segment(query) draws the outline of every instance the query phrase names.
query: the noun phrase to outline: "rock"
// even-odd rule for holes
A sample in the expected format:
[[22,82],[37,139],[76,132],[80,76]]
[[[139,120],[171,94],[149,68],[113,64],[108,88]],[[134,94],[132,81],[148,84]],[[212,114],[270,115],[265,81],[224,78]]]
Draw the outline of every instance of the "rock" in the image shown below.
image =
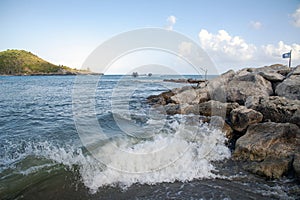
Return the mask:
[[[278,178],[287,173],[293,170],[292,164],[294,159],[295,155],[299,155],[300,149],[300,130],[295,124],[287,123],[283,123],[265,122],[267,123],[262,123],[250,125],[247,130],[246,134],[238,139],[236,143],[236,148],[233,155],[233,159],[239,160],[246,161],[244,167],[252,172],[257,173],[260,175],[263,175],[269,178]],[[295,165],[297,168],[297,161]]]
[[152,104],[153,105],[165,105],[169,103],[173,103],[171,99],[171,98],[174,94],[174,92],[170,90],[165,92],[164,92],[158,95],[152,95],[147,98],[148,103]]
[[252,68],[253,70],[253,72],[260,73],[258,72],[274,73],[278,73],[284,76],[286,76],[291,70],[292,69],[288,67],[288,66],[280,64],[273,64],[275,65],[266,66],[258,68]]
[[236,74],[233,70],[230,70],[213,79],[208,81],[208,82],[207,86],[212,89],[213,89],[223,86],[223,85],[228,83]]
[[263,121],[268,121],[284,123],[287,122],[291,122],[300,125],[299,119],[300,111],[300,101],[298,100],[293,100],[287,99],[284,97],[275,96],[265,97],[261,97],[254,96],[247,98],[245,105],[246,107],[257,111],[263,114]]
[[295,174],[300,181],[300,152],[298,151],[294,157],[293,167]]
[[259,75],[250,73],[252,74],[247,74],[243,76],[239,76],[235,77],[230,81],[229,82],[226,87],[226,91],[227,101],[230,102],[236,102],[240,104],[240,105],[244,105],[244,104],[246,100],[249,96],[257,96],[258,94],[261,96],[268,96],[273,94],[273,91],[271,83]]
[[300,65],[296,66],[298,67],[293,68],[289,74],[286,76],[289,77],[293,75],[300,75]]
[[293,123],[299,126],[300,128],[300,108],[298,108],[289,121],[291,123]]
[[232,136],[233,132],[233,129],[229,126],[231,125],[228,125],[222,117],[218,116],[213,116],[212,118],[211,116],[210,122],[210,126],[220,130],[224,133],[225,137],[230,140],[231,138],[232,140],[233,134]]
[[272,72],[259,72],[258,74],[260,75],[267,80],[272,82],[279,81],[283,81],[285,78],[286,77],[278,73]]
[[178,104],[167,104],[169,105],[165,105],[163,108],[166,114],[171,115],[180,114],[182,113],[181,108],[182,107]]
[[282,83],[278,84],[275,90],[275,93],[279,96],[283,96],[289,99],[295,99],[300,100],[300,75],[291,75],[291,76],[284,80]]
[[221,102],[226,102],[226,87],[225,87],[227,84],[236,74],[233,70],[230,70],[211,80],[209,80],[206,87],[209,93],[210,98],[211,100],[215,100]]
[[209,96],[208,91],[204,88],[195,89],[193,88],[189,88],[191,89],[181,91],[174,95],[175,96],[170,97],[173,102],[177,104],[197,104],[209,100]]
[[212,100],[210,100],[210,101],[198,104],[187,106],[182,110],[182,113],[185,114],[197,114],[207,116],[219,116],[224,118],[230,114],[231,110],[238,107],[239,105],[236,103],[223,103],[218,101]]
[[261,122],[263,118],[263,116],[260,112],[250,109],[247,108],[243,106],[241,106],[237,108],[232,110],[230,113],[230,120],[232,124],[233,129],[240,132],[244,131],[249,125]]
[[287,174],[291,167],[291,159],[275,159],[267,158],[262,162],[253,162],[246,166],[245,165],[245,169],[255,174],[262,176],[264,176],[270,179],[278,179],[282,177],[283,175]]

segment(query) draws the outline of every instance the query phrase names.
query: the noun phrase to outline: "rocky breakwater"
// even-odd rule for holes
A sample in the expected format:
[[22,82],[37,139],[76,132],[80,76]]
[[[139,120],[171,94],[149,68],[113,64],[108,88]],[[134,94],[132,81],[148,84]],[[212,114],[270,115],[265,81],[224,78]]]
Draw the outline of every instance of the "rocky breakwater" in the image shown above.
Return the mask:
[[189,86],[178,88],[156,95],[148,97],[148,101],[154,107],[169,115],[180,114],[192,114],[199,115],[199,120],[205,121],[218,128],[222,129],[228,140],[228,145],[232,148],[233,154],[232,159],[241,162],[244,168],[251,172],[271,179],[286,176],[300,178],[300,66],[293,68],[277,64],[258,68],[246,68],[235,72],[231,70],[208,82],[197,87]]

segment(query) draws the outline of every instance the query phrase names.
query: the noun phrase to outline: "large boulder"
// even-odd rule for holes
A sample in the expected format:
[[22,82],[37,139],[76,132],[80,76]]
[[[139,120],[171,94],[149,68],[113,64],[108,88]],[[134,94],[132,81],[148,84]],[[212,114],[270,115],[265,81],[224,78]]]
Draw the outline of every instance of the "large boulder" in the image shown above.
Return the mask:
[[232,102],[236,102],[242,105],[244,105],[244,104],[246,100],[249,96],[257,96],[258,94],[261,96],[266,96],[266,97],[273,94],[272,84],[261,76],[257,74],[250,73],[240,76],[236,76],[230,81],[228,83],[225,87],[226,87],[226,93],[227,101]]
[[295,99],[300,100],[300,75],[291,75],[282,82],[283,83],[278,84],[275,90],[275,93],[279,96],[283,96],[289,99]]
[[223,103],[218,101],[212,100],[198,104],[187,106],[186,107],[182,109],[182,113],[185,114],[195,114],[207,116],[219,116],[224,118],[225,119],[230,114],[231,110],[238,107],[240,105],[236,103]]
[[233,70],[230,70],[213,79],[208,81],[208,83],[206,87],[209,93],[210,97],[211,100],[215,100],[221,102],[226,102],[226,87],[225,87],[228,83],[236,74]]
[[300,126],[300,120],[298,120],[300,117],[300,101],[298,100],[291,100],[284,97],[274,96],[267,97],[263,97],[251,96],[252,97],[248,97],[245,103],[246,107],[257,111],[263,114],[263,121],[267,121],[278,122],[282,123],[289,122],[294,123]]
[[261,122],[263,118],[263,115],[259,112],[252,109],[249,109],[243,106],[240,106],[240,107],[233,109],[230,114],[230,120],[232,124],[232,128],[237,131],[241,132],[245,130],[249,125]]
[[262,71],[258,73],[260,75],[269,81],[273,82],[282,81],[285,79],[285,76],[281,75],[280,73],[272,72],[266,72]]
[[282,75],[285,76],[291,71],[291,67],[290,69],[288,66],[280,64],[273,64],[275,65],[266,66],[258,68],[251,68],[252,72],[261,73],[259,72],[270,73],[277,73]]
[[245,168],[252,172],[265,176],[269,178],[278,178],[286,174],[291,171],[299,171],[299,160],[296,162],[294,162],[295,156],[299,155],[300,149],[300,129],[296,125],[288,123],[281,123],[268,122],[251,125],[249,126],[245,135],[239,138],[236,143],[236,148],[233,155],[233,159],[245,161]]
[[182,90],[180,91],[176,94],[170,97],[172,102],[173,102],[177,104],[196,104],[204,102],[209,100],[209,93],[206,88],[199,88],[195,89],[193,88],[189,88],[191,89]]

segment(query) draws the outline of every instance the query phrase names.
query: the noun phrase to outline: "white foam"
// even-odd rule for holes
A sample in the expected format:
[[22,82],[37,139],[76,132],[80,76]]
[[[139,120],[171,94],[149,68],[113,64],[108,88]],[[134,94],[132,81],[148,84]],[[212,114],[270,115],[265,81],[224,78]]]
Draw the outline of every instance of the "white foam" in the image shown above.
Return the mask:
[[[79,166],[79,171],[83,182],[92,192],[96,192],[99,188],[107,185],[114,186],[118,185],[125,188],[135,183],[146,184],[153,184],[167,182],[181,181],[183,182],[201,178],[215,178],[216,176],[212,171],[215,169],[211,162],[231,157],[230,156],[230,151],[224,144],[225,139],[224,135],[221,131],[212,129],[205,125],[185,125],[183,128],[175,121],[169,124],[171,129],[176,129],[176,133],[170,134],[156,134],[151,140],[133,140],[129,138],[120,138],[113,141],[114,148],[109,144],[99,147],[98,154],[104,153],[99,157],[106,159],[103,166],[101,159],[100,161],[88,154],[83,153],[81,149],[70,146],[61,147],[47,142],[34,143],[23,152],[21,157],[32,155],[46,158],[65,165],[72,169],[74,165]],[[23,170],[23,174],[28,174],[44,167],[48,167],[48,165],[37,167],[33,167]],[[153,121],[149,123],[157,123]]]
[[224,135],[221,131],[211,129],[206,125],[201,127],[197,126],[186,126],[181,130],[179,134],[169,135],[157,135],[151,140],[142,141],[136,144],[131,144],[130,140],[124,139],[117,142],[112,145],[104,145],[95,157],[103,159],[107,166],[103,169],[99,170],[87,170],[84,165],[81,172],[84,184],[93,191],[97,191],[98,188],[107,185],[117,185],[127,187],[135,183],[148,184],[152,184],[164,182],[185,181],[201,178],[214,178],[216,175],[211,172],[216,168],[210,162],[220,160],[230,157],[230,151],[224,144],[225,139]]

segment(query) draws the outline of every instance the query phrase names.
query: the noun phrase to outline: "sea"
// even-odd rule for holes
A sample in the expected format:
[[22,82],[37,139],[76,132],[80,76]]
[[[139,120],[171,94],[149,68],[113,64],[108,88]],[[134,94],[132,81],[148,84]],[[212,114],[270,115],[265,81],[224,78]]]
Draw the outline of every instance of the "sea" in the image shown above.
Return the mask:
[[[188,86],[182,83],[165,82],[164,79],[175,79],[183,77],[168,75],[137,76],[107,75],[99,76],[87,75],[83,76],[0,76],[0,199],[73,199],[220,199],[224,200],[235,199],[300,199],[300,183],[288,176],[278,180],[269,180],[249,173],[241,168],[241,164],[231,159],[232,149],[227,148],[224,133],[202,121],[195,115],[167,115],[161,106],[151,106],[147,101],[147,96],[156,95],[173,88]],[[184,77],[198,79],[203,77],[189,75]]]

